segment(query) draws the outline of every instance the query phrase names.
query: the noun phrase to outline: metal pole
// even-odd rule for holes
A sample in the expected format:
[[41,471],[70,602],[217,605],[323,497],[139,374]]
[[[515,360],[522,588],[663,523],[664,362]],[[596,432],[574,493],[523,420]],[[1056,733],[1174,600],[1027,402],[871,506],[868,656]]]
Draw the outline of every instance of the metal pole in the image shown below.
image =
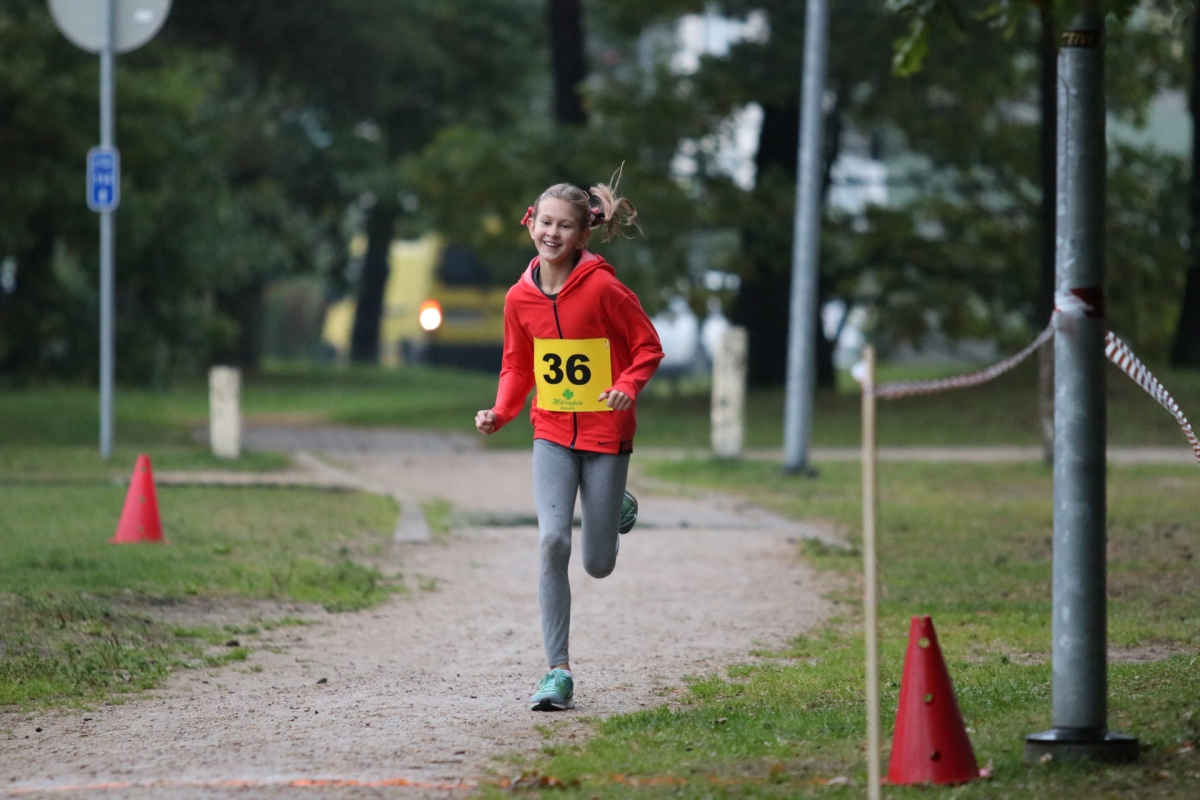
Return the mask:
[[866,691],[868,746],[868,800],[880,800],[880,744],[877,621],[877,577],[876,534],[878,517],[877,506],[877,470],[876,399],[874,394],[875,372],[875,354],[873,346],[866,345],[862,355],[865,372],[862,389],[862,463],[864,583],[864,618],[866,661]]
[[808,459],[815,374],[815,345],[821,209],[823,129],[823,103],[826,81],[829,18],[827,0],[807,0],[796,193],[785,406],[784,452],[785,470],[794,473],[809,470]]
[[[1089,315],[1059,315],[1056,328],[1055,451],[1054,486],[1054,523],[1053,716],[1056,727],[1102,730],[1106,723],[1106,605],[1105,601],[1106,433],[1105,382],[1103,348],[1105,325],[1102,305]],[[1096,14],[1080,15],[1069,33],[1092,46],[1066,46],[1060,52],[1062,78],[1058,108],[1061,128],[1057,212],[1056,294],[1084,291],[1102,299],[1104,280],[1105,119],[1104,115],[1102,19]]]
[[1026,738],[1025,757],[1032,760],[1045,756],[1116,761],[1136,760],[1137,740],[1107,731],[1106,594],[1106,451],[1104,268],[1106,168],[1103,17],[1091,1],[1063,34],[1059,58],[1058,109],[1056,295],[1055,333],[1053,578],[1052,601],[1052,729]]
[[[113,389],[115,356],[114,339],[114,257],[115,223],[113,211],[101,211],[100,216],[100,453],[103,459],[111,458],[113,443]],[[100,64],[100,147],[110,148],[114,146],[115,113],[114,104],[114,8],[116,0],[101,0],[103,41],[99,52]]]

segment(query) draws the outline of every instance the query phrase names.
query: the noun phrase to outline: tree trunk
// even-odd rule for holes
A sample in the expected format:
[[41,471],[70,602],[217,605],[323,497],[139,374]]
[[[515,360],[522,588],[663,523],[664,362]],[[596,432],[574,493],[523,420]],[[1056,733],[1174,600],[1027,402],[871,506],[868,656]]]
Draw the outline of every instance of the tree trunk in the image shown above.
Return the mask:
[[[817,333],[815,339],[816,361],[816,387],[823,389],[836,389],[836,371],[834,360],[836,341],[827,339],[822,324],[820,310],[829,299],[829,282],[818,275],[818,312],[816,316]],[[825,120],[826,127],[823,147],[824,166],[822,180],[822,206],[823,212],[826,205],[832,180],[832,168],[840,154],[840,146],[843,124],[841,113],[843,92],[835,92],[835,103]],[[827,82],[827,91],[832,86]]]
[[[753,272],[745,276],[732,310],[732,320],[748,329],[747,379],[749,384],[756,386],[782,385],[786,377],[787,342],[791,277],[788,252],[782,252],[773,258],[765,254],[751,231],[746,231],[746,248],[755,255]],[[787,176],[790,184],[794,184],[797,167],[799,132],[799,99],[780,105],[765,105],[758,150],[755,157],[756,173],[760,178],[773,169]],[[816,340],[817,362],[817,387],[832,388],[836,383],[836,373],[833,361],[834,343],[825,339],[819,326]],[[826,161],[824,195],[828,193],[830,165],[837,159],[841,125],[837,108],[827,119],[826,141],[824,150]],[[829,297],[821,281],[818,301],[823,304]]]
[[246,374],[257,371],[261,363],[263,332],[263,301],[265,290],[265,280],[258,278],[251,283],[239,289],[234,300],[238,325],[238,333],[236,363]]
[[1177,329],[1170,356],[1171,364],[1176,367],[1200,369],[1200,7],[1193,11],[1192,48],[1191,52],[1192,68],[1192,81],[1190,103],[1193,124],[1192,129],[1192,165],[1190,201],[1192,220],[1190,243],[1190,261]]
[[[1036,304],[1037,325],[1042,326],[1049,324],[1054,310],[1056,236],[1057,104],[1057,64],[1058,52],[1052,2],[1040,3],[1041,25],[1039,47],[1040,63],[1040,167],[1041,189],[1038,294]],[[1052,338],[1039,351],[1038,386],[1038,404],[1044,461],[1053,464],[1054,420],[1054,342]]]
[[589,120],[579,89],[587,74],[587,69],[581,5],[581,0],[548,0],[548,16],[554,84],[554,110],[556,122],[563,125],[584,125]]
[[[47,232],[39,236],[29,249],[16,253],[18,269],[14,291],[10,294],[0,293],[0,379],[5,384],[23,385],[32,377],[48,368],[43,359],[43,345],[47,331],[60,327],[54,324],[52,311],[63,304],[52,269],[54,236]],[[85,365],[89,380],[98,380],[96,352],[98,340],[93,336],[77,340],[87,344],[87,358],[77,360]]]
[[[236,366],[249,373],[257,371],[261,362],[263,335],[263,301],[266,282],[265,278],[256,276],[247,283],[215,293],[215,304],[220,313],[236,322],[236,336],[228,340],[216,342],[208,355],[212,365],[223,365]],[[135,297],[126,297],[124,303],[132,303]],[[118,299],[118,310],[121,303]]]
[[391,203],[379,201],[368,211],[367,226],[368,246],[364,259],[351,338],[351,360],[356,363],[378,363],[380,352],[380,333],[385,289],[389,271],[389,253],[395,225],[396,209]]
[[[1200,265],[1196,264],[1194,259],[1192,266],[1188,270],[1177,330],[1171,353],[1171,365],[1178,368],[1200,369]],[[1195,237],[1199,231],[1192,238],[1194,249],[1199,249]]]
[[[819,312],[815,319],[817,330],[815,338],[816,360],[816,366],[815,383],[818,388],[827,389],[832,389],[836,387],[836,370],[834,362],[834,357],[836,346],[836,339],[832,340],[825,336],[821,316]],[[827,281],[819,280],[818,298],[820,298],[819,307],[823,306],[828,297],[825,285]]]
[[[747,380],[751,386],[778,386],[785,381],[786,353],[791,275],[786,251],[777,253],[762,237],[761,233],[752,226],[743,232],[745,249],[751,254],[752,264],[734,301],[732,321],[747,328],[748,333]],[[758,192],[773,172],[793,183],[797,165],[799,126],[798,97],[783,104],[763,104],[763,119],[755,161]]]

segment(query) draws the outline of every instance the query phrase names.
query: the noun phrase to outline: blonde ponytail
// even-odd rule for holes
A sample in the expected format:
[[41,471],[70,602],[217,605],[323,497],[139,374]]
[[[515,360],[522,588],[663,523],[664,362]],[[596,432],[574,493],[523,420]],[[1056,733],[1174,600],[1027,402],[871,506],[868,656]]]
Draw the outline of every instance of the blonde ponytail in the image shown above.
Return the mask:
[[619,233],[625,234],[620,229],[624,226],[632,226],[642,232],[636,220],[639,213],[628,198],[618,196],[617,192],[624,165],[623,162],[610,180],[611,185],[601,183],[591,187],[588,195],[598,201],[598,206],[592,206],[592,216],[589,227],[601,227],[601,242],[607,242]]

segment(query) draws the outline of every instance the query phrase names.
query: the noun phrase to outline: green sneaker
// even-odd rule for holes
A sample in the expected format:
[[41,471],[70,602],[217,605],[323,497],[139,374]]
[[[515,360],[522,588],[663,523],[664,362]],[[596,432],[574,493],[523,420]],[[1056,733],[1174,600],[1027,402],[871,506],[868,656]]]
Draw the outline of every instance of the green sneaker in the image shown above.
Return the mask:
[[634,526],[636,522],[638,513],[638,504],[636,499],[632,493],[627,490],[624,494],[618,532],[622,534],[628,533]]
[[573,695],[573,679],[564,669],[556,668],[550,671],[539,681],[536,690],[531,699],[531,710],[538,711],[545,711],[562,710],[574,708]]

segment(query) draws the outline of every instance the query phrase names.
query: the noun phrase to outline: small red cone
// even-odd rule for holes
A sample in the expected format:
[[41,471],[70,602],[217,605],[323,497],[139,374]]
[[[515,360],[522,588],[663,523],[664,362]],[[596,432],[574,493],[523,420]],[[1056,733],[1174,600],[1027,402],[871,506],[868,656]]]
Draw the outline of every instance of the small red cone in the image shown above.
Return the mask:
[[109,543],[164,542],[150,459],[147,454],[139,454],[115,535]]
[[930,617],[912,617],[902,680],[887,782],[900,785],[921,784],[953,784],[969,782],[979,777],[978,767]]

